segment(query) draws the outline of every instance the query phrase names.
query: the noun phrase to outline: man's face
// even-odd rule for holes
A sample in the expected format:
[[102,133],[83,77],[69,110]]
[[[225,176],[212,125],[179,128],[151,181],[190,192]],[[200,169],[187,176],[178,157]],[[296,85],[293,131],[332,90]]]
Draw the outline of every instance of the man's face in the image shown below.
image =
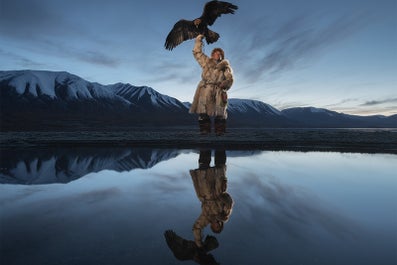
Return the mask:
[[213,52],[211,57],[214,59],[218,61],[220,58],[221,57],[221,53],[218,51],[214,51],[216,52]]
[[222,230],[221,228],[221,224],[219,222],[215,221],[213,222],[211,222],[210,227],[211,225],[211,230],[216,233],[218,233]]

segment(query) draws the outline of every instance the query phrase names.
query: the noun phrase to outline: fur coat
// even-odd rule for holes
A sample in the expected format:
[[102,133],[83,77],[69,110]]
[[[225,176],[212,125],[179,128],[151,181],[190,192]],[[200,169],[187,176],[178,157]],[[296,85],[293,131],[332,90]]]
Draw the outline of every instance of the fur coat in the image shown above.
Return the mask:
[[226,91],[233,85],[233,74],[232,69],[228,61],[224,59],[218,62],[204,54],[202,50],[203,43],[201,39],[196,39],[193,51],[194,57],[202,68],[202,79],[199,83],[196,90],[189,113],[206,114],[210,116],[218,116],[225,119],[227,118],[227,96]]
[[201,202],[201,209],[202,211],[200,215],[196,220],[193,226],[193,233],[197,246],[201,246],[202,242],[202,230],[213,221],[227,222],[232,211],[233,201],[230,195],[226,192],[227,186],[226,169],[226,165],[219,167],[213,167],[206,169],[202,169],[190,170],[190,174],[192,179],[197,196]]

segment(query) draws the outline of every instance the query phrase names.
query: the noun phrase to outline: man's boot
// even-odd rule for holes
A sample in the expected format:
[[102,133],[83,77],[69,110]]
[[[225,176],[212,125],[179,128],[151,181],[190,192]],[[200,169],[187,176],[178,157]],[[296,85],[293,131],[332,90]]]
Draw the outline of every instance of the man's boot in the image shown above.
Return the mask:
[[221,149],[217,149],[216,151],[215,149],[215,167],[221,167],[225,165],[226,163],[226,154],[225,150]]
[[211,131],[211,121],[208,115],[204,114],[200,114],[198,122],[199,122],[199,124],[200,134],[205,135],[209,134]]
[[200,150],[199,161],[199,169],[208,169],[210,167],[211,157],[211,150]]
[[225,134],[226,130],[226,119],[218,117],[216,117],[214,122],[215,132],[217,136],[221,136],[221,135]]

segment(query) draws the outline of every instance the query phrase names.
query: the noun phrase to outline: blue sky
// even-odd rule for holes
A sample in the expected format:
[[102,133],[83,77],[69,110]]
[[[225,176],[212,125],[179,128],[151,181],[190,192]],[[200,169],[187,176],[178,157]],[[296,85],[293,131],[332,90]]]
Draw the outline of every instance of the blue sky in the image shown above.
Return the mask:
[[[397,0],[232,0],[240,9],[233,15],[222,15],[211,28],[222,36],[218,42],[204,47],[207,54],[215,47],[223,47],[227,59],[231,62],[235,75],[235,82],[229,93],[229,97],[261,100],[281,110],[290,107],[314,106],[351,114],[367,115],[378,114],[390,115],[397,114]],[[200,79],[201,70],[192,55],[193,40],[186,41],[172,51],[165,50],[163,46],[166,36],[174,24],[181,18],[192,19],[200,16],[206,0],[135,1],[129,0],[0,0],[0,70],[16,70],[25,69],[67,71],[90,81],[106,84],[121,82],[152,87],[158,91],[183,101],[191,101],[197,84]]]

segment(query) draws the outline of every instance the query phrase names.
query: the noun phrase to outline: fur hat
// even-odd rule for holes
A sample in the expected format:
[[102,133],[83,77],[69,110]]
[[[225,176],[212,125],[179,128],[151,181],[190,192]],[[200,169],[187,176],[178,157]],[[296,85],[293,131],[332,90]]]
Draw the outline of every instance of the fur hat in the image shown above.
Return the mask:
[[211,53],[211,57],[215,52],[219,52],[220,54],[220,60],[222,60],[226,57],[225,56],[223,49],[219,48],[214,48]]

